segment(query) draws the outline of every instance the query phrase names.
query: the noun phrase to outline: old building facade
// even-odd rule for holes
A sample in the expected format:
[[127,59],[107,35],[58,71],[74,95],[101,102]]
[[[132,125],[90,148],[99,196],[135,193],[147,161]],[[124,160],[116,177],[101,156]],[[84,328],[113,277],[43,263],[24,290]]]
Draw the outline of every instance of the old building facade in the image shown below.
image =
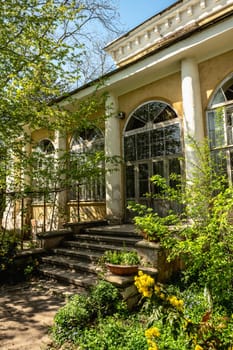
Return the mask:
[[[107,174],[104,183],[94,184],[87,194],[82,194],[79,208],[81,220],[106,218],[112,222],[122,223],[128,221],[126,204],[129,199],[145,202],[144,193],[151,191],[150,177],[157,173],[168,178],[170,173],[175,172],[189,177],[192,169],[193,153],[188,141],[189,136],[200,142],[206,137],[211,138],[210,147],[218,159],[225,159],[225,168],[231,182],[233,167],[233,0],[180,0],[170,7],[159,13],[108,45],[105,49],[114,59],[117,68],[106,76],[105,85],[101,89],[108,92],[106,104],[106,114],[111,115],[106,119],[105,128],[96,133],[90,132],[85,135],[74,135],[70,144],[74,151],[84,149],[82,144],[83,140],[89,141],[90,145],[104,148],[107,155],[119,155],[123,160],[116,171]],[[45,152],[68,147],[66,142],[57,132],[51,140],[46,130],[34,131],[33,136]],[[61,99],[58,103],[69,106],[70,102],[88,97],[92,94],[94,87],[90,84],[76,90],[67,98]],[[58,199],[62,205],[69,209],[68,221],[72,221],[72,215],[77,209],[75,198],[61,192]],[[39,205],[33,205],[33,219],[39,220]],[[219,110],[222,114],[221,123],[217,122]]]

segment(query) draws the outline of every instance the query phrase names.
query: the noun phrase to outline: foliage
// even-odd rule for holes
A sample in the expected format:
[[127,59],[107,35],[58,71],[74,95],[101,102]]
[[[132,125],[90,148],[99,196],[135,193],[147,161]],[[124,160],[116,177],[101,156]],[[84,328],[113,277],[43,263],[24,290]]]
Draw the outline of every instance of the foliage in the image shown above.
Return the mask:
[[76,295],[72,296],[65,306],[60,309],[55,316],[54,320],[55,324],[53,328],[53,336],[55,341],[60,344],[66,341],[74,341],[82,335],[84,331],[90,324],[95,322],[98,317],[104,317],[118,313],[126,313],[126,308],[118,291],[117,288],[108,282],[100,281],[91,291],[90,295]]
[[119,265],[138,265],[140,262],[140,257],[139,257],[137,252],[135,251],[129,251],[123,250],[119,251],[115,250],[114,251],[108,250],[110,251],[105,251],[104,255],[100,258],[101,262],[102,262]]
[[92,289],[91,294],[91,302],[93,307],[97,313],[103,317],[116,313],[121,313],[126,311],[126,306],[122,300],[119,290],[110,283],[106,281],[102,280],[100,280],[98,284]]
[[122,318],[113,316],[101,319],[95,328],[86,328],[81,337],[76,339],[76,343],[80,350],[88,349],[92,350],[100,349],[117,350],[115,349],[124,350],[147,350],[147,344],[145,339],[143,326],[134,317]]
[[134,222],[138,232],[146,239],[149,241],[159,241],[165,234],[169,232],[169,226],[173,225],[177,223],[177,216],[172,212],[164,217],[159,216],[153,209],[146,206],[138,203],[130,202],[128,205],[128,209],[134,212],[138,213],[138,215],[134,216],[133,221]]
[[[208,301],[202,299],[202,308],[196,306],[198,293],[192,293],[194,290],[188,290],[188,294],[189,298],[187,300],[173,294],[169,294],[169,289],[160,284],[156,284],[153,278],[139,271],[139,275],[135,277],[135,284],[144,299],[143,310],[147,316],[147,328],[145,335],[149,346],[153,349],[163,349],[204,350],[212,349],[219,350],[229,350],[233,344],[233,319],[228,310],[221,309],[214,312],[208,308]],[[183,295],[186,298],[187,298],[187,289]]]
[[[2,73],[0,79],[0,149],[1,153],[0,190],[5,193],[7,176],[7,195],[1,208],[1,215],[4,210],[5,204],[9,207],[12,200],[24,198],[28,196],[32,197],[32,192],[36,191],[48,199],[48,193],[53,183],[53,192],[57,191],[58,184],[64,185],[61,180],[68,167],[59,149],[52,167],[50,162],[38,154],[27,155],[30,147],[33,151],[36,147],[31,132],[40,128],[48,130],[48,138],[54,141],[55,130],[59,130],[65,137],[78,125],[82,128],[89,118],[99,112],[92,124],[103,123],[103,106],[106,96],[97,91],[101,84],[98,80],[96,89],[93,85],[93,95],[68,110],[64,104],[59,104],[60,96],[66,97],[69,105],[74,103],[67,98],[70,90],[80,77],[79,67],[85,50],[83,45],[86,38],[90,38],[87,31],[88,23],[99,23],[101,27],[116,33],[118,28],[115,24],[116,13],[113,0],[110,5],[107,0],[96,0],[72,1],[54,0],[42,2],[38,0],[21,0],[16,3],[12,0],[5,0],[0,9],[0,25],[1,29],[0,40],[0,65]],[[95,169],[97,169],[96,163],[100,164],[99,156],[92,157],[95,161]],[[44,165],[38,170],[35,163]],[[29,184],[28,178],[33,178],[33,183]]]
[[0,234],[0,272],[6,271],[13,264],[15,256],[16,256],[18,240],[17,236],[14,235],[10,232],[5,232],[1,231]]
[[71,341],[75,339],[75,338],[85,326],[89,324],[93,316],[94,311],[91,307],[90,298],[86,297],[82,295],[75,295],[71,297],[71,298],[65,306],[60,309],[55,316],[54,320],[55,324],[53,328],[53,335],[56,342],[61,343],[65,341]]
[[[107,282],[101,281],[87,296],[73,296],[64,307],[59,310],[55,318],[55,324],[53,328],[53,336],[57,343],[62,344],[67,343],[67,349],[76,349],[83,350],[88,349],[133,350],[156,350],[160,349],[167,350],[179,349],[184,350],[230,350],[233,345],[233,320],[232,313],[226,308],[220,307],[214,311],[210,309],[208,295],[195,285],[183,290],[172,284],[166,285],[158,283],[149,275],[140,272],[135,278],[135,284],[142,297],[139,302],[137,312],[130,312],[118,307],[105,313],[104,306],[106,302],[107,308],[111,306],[111,293],[113,293],[113,305],[118,296],[120,305],[122,305],[122,300],[116,289]],[[99,310],[93,313],[96,307]],[[62,348],[66,349],[66,344]]]
[[[146,215],[142,213],[136,220],[148,223],[148,227],[153,227],[154,223],[154,217],[159,222],[162,233],[160,239],[161,245],[170,252],[169,260],[179,257],[183,260],[185,265],[184,276],[187,281],[194,281],[202,288],[206,287],[214,303],[219,303],[226,304],[232,309],[233,307],[231,299],[233,284],[233,228],[232,224],[233,194],[233,187],[227,183],[226,176],[213,159],[207,143],[200,146],[194,142],[193,147],[197,161],[193,164],[193,172],[187,180],[180,183],[176,188],[172,188],[167,185],[166,180],[157,175],[153,176],[151,180],[159,190],[155,197],[165,201],[176,202],[179,206],[183,208],[181,212],[172,212],[165,218],[158,218],[157,214],[152,212],[152,208],[144,208]],[[175,231],[169,230],[167,226],[172,221],[175,225]]]

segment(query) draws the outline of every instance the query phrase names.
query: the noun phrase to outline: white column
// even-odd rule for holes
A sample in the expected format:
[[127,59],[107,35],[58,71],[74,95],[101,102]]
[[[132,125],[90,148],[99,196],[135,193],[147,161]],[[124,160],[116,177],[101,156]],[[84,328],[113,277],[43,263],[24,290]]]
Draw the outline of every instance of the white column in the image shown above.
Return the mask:
[[184,120],[184,130],[185,150],[186,172],[187,179],[192,178],[193,165],[196,161],[195,150],[192,145],[191,138],[200,145],[204,139],[204,128],[202,111],[202,107],[200,87],[199,74],[197,62],[192,58],[188,58],[183,60],[181,64],[182,82],[182,96],[183,100]]
[[[122,186],[122,172],[121,167],[122,166],[118,165],[116,170],[112,171],[106,173],[106,210],[107,218],[110,222],[115,223],[122,223],[123,213]],[[105,155],[109,157],[116,156],[121,156],[121,145],[120,122],[117,117],[118,111],[118,99],[111,93],[108,97],[106,104],[106,112],[108,116],[105,125]]]
[[[56,214],[57,220],[55,220],[55,223],[57,225],[53,228],[57,229],[62,228],[67,219],[66,215],[67,195],[67,190],[62,190],[57,193],[56,207]],[[55,156],[57,160],[57,162],[56,166],[61,166],[60,161],[66,150],[66,136],[60,131],[55,131],[54,143],[55,147]],[[58,183],[57,186],[58,187],[60,191],[61,190],[60,186],[62,185]]]

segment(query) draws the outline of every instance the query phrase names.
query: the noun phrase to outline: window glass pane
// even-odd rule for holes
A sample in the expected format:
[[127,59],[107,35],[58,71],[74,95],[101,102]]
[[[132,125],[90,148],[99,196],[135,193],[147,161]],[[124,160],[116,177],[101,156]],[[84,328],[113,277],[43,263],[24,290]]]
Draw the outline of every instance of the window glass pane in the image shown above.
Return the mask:
[[233,100],[233,78],[229,79],[227,82],[226,81],[222,87],[222,89],[224,92],[225,96],[225,100],[229,101]]
[[212,148],[223,146],[225,144],[224,129],[224,110],[219,108],[219,109],[211,111],[208,112],[208,129],[209,134],[210,146]]
[[164,104],[160,104],[160,112],[159,110],[155,119],[154,118],[154,123],[164,122],[165,121],[170,120],[177,117],[177,116],[173,110],[168,106]]
[[176,113],[166,104],[162,102],[150,102],[140,107],[134,112],[129,121],[126,128],[126,131],[142,128],[146,126],[149,122],[156,123],[167,121],[177,117]]
[[169,159],[169,176],[170,180],[169,181],[170,186],[174,188],[178,185],[180,181],[178,179],[174,179],[170,178],[170,176],[171,174],[175,174],[180,175],[181,173],[180,160],[177,158],[171,158],[173,159]]
[[216,171],[220,174],[225,175],[227,174],[227,162],[226,151],[222,150],[216,150],[212,152],[211,151],[211,156],[215,166]]
[[181,152],[181,148],[180,131],[179,125],[172,125],[165,128],[165,149],[166,155],[175,154],[177,154]]
[[156,175],[157,174],[163,177],[164,177],[164,162],[162,161],[155,161],[157,162],[153,162],[153,175]]
[[216,93],[213,99],[212,104],[212,105],[221,104],[219,103],[224,103],[225,101],[225,97],[223,92],[221,88],[216,92]]
[[233,106],[229,106],[231,107],[226,107],[226,112],[227,132],[227,143],[228,145],[232,145],[233,143]]
[[156,129],[151,131],[151,151],[152,157],[163,156],[164,154],[164,128],[159,128],[161,129]]
[[124,138],[124,147],[125,161],[132,161],[136,160],[136,137],[137,136],[133,135]]
[[55,149],[51,141],[47,139],[45,139],[40,141],[37,147],[37,151],[42,153],[45,154],[50,154],[54,152],[55,150]]
[[233,100],[233,83],[225,92],[226,99],[229,100],[227,101]]
[[232,185],[233,183],[233,150],[232,149],[229,151],[230,155],[230,181]]
[[[153,175],[159,175],[163,177],[164,177],[165,173],[164,175],[164,161],[155,161],[157,162],[153,162]],[[156,194],[160,193],[160,188],[155,184],[153,184],[153,193]]]
[[148,120],[148,109],[147,105],[143,105],[145,106],[140,107],[135,111],[131,117],[126,129],[126,131],[132,130],[140,128],[143,128],[146,124]]
[[150,155],[149,152],[149,132],[144,132],[146,133],[141,133],[136,135],[137,145],[137,159],[140,160],[144,159],[148,159]]
[[[99,172],[96,171],[96,175],[88,179],[84,178],[85,177],[80,170],[84,169],[83,168],[83,164],[88,161],[89,157],[98,152],[104,150],[104,139],[101,131],[96,128],[91,127],[84,130],[76,130],[73,135],[71,142],[71,160],[70,165],[71,173],[73,176],[70,180],[72,184],[72,188],[70,192],[70,200],[77,200],[78,198],[83,201],[93,200],[94,201],[100,200],[104,200],[105,196],[104,189],[104,176],[103,178],[104,162],[99,162],[97,170],[99,170]],[[79,176],[79,180],[78,182],[78,174],[81,173]],[[83,183],[78,185],[79,182]]]
[[139,164],[139,195],[140,197],[144,197],[145,193],[148,193],[149,191],[149,173],[148,164],[144,163],[143,164]]
[[134,198],[135,196],[135,181],[134,166],[127,166],[126,169],[126,197],[127,199]]

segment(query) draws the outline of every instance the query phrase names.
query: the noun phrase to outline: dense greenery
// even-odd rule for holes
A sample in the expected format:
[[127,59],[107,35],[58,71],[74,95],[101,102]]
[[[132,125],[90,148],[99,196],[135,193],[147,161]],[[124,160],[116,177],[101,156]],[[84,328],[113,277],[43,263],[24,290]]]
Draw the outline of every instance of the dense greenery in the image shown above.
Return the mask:
[[78,350],[91,349],[131,350],[135,349],[156,350],[172,350],[176,349],[187,350],[231,350],[233,345],[233,323],[232,312],[226,308],[220,307],[214,311],[210,310],[208,296],[195,286],[184,289],[172,284],[166,286],[156,283],[154,279],[140,271],[135,278],[135,284],[142,297],[134,311],[128,312],[122,302],[118,289],[107,282],[100,281],[89,296],[74,295],[66,305],[57,312],[53,329],[54,348],[59,348],[63,344],[62,349],[74,349]]
[[0,231],[0,284],[9,283],[14,283],[25,280],[37,275],[37,270],[39,262],[38,256],[29,255],[20,257],[17,253],[19,253],[20,249],[21,241],[19,235],[15,234],[15,232],[9,231]]
[[5,233],[1,231],[0,234],[0,272],[7,271],[8,268],[12,266],[17,250],[17,245],[19,240],[17,236],[11,233],[13,232],[7,233]]
[[[186,281],[197,283],[201,289],[206,288],[213,303],[228,305],[232,310],[233,274],[233,230],[232,219],[233,197],[233,186],[229,185],[226,176],[213,160],[207,143],[201,146],[194,144],[194,149],[197,156],[197,161],[193,166],[193,172],[191,177],[185,181],[181,180],[177,181],[177,186],[172,188],[168,186],[166,180],[157,175],[152,177],[152,181],[159,190],[155,197],[166,203],[176,203],[178,208],[182,208],[182,211],[170,211],[168,216],[161,218],[151,212],[142,214],[135,218],[146,225],[150,222],[150,225],[157,229],[153,234],[158,236],[161,243],[170,252],[169,259],[171,260],[177,257],[182,258],[185,264],[184,276]],[[134,210],[144,210],[144,206],[135,203]],[[173,226],[173,230],[169,229],[169,221]],[[177,180],[176,175],[173,173],[172,177]]]
[[[37,145],[32,135],[32,131],[45,128],[48,132],[48,138],[55,142],[55,132],[59,130],[63,137],[67,137],[76,128],[82,129],[86,127],[94,126],[103,127],[104,123],[103,107],[106,96],[98,93],[98,88],[102,85],[99,81],[93,89],[93,95],[75,106],[68,96],[72,86],[76,85],[80,76],[79,70],[85,50],[84,44],[85,38],[91,38],[88,34],[88,25],[100,23],[101,28],[115,33],[117,32],[115,19],[117,15],[113,0],[110,5],[107,0],[87,0],[79,1],[47,0],[42,2],[38,0],[21,0],[16,2],[12,0],[7,0],[1,5],[0,14],[0,67],[2,73],[0,79],[0,173],[0,183],[1,197],[6,191],[8,195],[1,200],[0,221],[6,205],[13,207],[16,200],[32,201],[32,192],[40,192],[48,200],[48,189],[56,192],[61,185],[69,187],[70,183],[64,183],[65,173],[68,168],[70,155],[62,153],[58,148],[53,163],[37,152]],[[90,177],[91,171],[94,177],[99,168],[106,158],[100,153],[87,156],[85,167],[79,158],[78,166],[69,178],[79,181]],[[67,97],[66,102],[73,106],[68,111],[65,105],[57,100],[62,96]],[[43,166],[37,166],[43,162]]]

